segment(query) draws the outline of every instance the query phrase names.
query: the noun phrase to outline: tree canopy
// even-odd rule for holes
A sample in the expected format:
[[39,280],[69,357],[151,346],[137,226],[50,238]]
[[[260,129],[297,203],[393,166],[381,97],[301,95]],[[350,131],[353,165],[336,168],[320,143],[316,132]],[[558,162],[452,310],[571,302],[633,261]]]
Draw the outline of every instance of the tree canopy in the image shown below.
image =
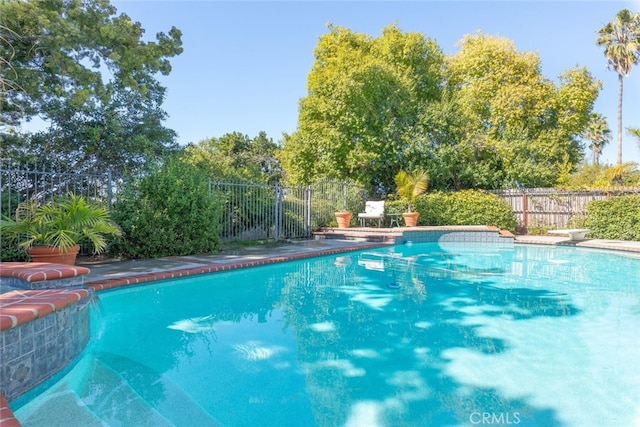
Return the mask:
[[396,25],[384,28],[381,37],[375,38],[330,25],[328,33],[321,37],[315,51],[315,62],[308,76],[308,95],[300,101],[298,129],[285,140],[282,159],[290,179],[305,182],[321,177],[352,178],[382,193],[393,189],[393,176],[401,169],[425,169],[431,177],[431,188],[500,188],[516,182],[531,186],[552,185],[564,174],[580,162],[583,155],[580,139],[601,86],[585,68],[575,67],[558,76],[558,84],[542,75],[538,54],[517,51],[511,40],[479,33],[466,36],[459,43],[460,50],[452,56],[445,56],[435,42],[418,33],[403,33]]
[[579,141],[600,88],[600,83],[595,80],[586,69],[577,67],[569,70],[559,76],[557,84],[542,75],[539,56],[535,53],[517,51],[513,42],[507,39],[478,33],[464,37],[459,44],[461,50],[447,59],[447,87],[450,91],[459,128],[453,151],[458,153],[457,162],[448,164],[453,168],[450,178],[454,188],[499,188],[511,185],[516,181],[527,186],[549,186],[555,184],[565,168],[573,169],[581,160],[583,154]]
[[23,151],[6,153],[9,148],[3,145],[2,157],[29,154],[40,159],[63,158],[66,164],[77,169],[101,170],[108,167],[124,169],[139,166],[141,162],[175,147],[175,133],[160,124],[167,117],[161,107],[166,91],[155,78],[158,73],[166,75],[172,70],[169,58],[182,52],[180,31],[172,27],[167,34],[158,32],[155,42],[145,40],[143,27],[124,14],[116,15],[117,11],[107,0],[36,0],[27,2],[10,0],[0,2],[0,82],[0,130],[5,138],[20,138],[11,127],[38,117],[49,124],[48,131],[22,137]]
[[182,157],[187,162],[197,165],[211,176],[222,177],[227,179],[256,181],[270,183],[279,181],[282,173],[276,155],[279,148],[265,132],[261,132],[254,138],[236,132],[226,134],[219,138],[210,138],[187,146]]
[[346,28],[330,26],[329,32],[321,37],[314,52],[315,62],[308,76],[308,95],[301,100],[298,127],[295,133],[286,139],[283,154],[283,162],[292,180],[308,182],[321,176],[336,178],[353,178],[363,183],[388,189],[392,188],[394,174],[412,160],[408,156],[420,126],[419,115],[427,104],[439,98],[443,55],[435,42],[418,33],[403,33],[395,26],[386,27],[378,39],[353,32]]

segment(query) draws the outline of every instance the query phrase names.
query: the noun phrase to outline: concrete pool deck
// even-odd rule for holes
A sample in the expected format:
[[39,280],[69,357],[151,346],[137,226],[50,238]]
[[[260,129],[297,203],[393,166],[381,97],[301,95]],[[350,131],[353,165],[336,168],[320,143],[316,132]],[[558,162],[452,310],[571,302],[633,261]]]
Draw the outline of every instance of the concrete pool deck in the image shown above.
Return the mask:
[[[112,287],[97,284],[115,283],[124,280],[140,280],[139,283],[167,278],[180,277],[177,273],[188,270],[188,275],[210,272],[252,266],[321,255],[351,251],[387,245],[389,243],[354,240],[344,240],[336,238],[333,239],[292,241],[284,243],[244,247],[209,255],[199,255],[175,257],[167,257],[145,260],[130,260],[118,261],[110,260],[93,262],[79,261],[78,265],[89,268],[90,272],[85,279],[85,284],[97,290],[104,290]],[[514,244],[562,245],[588,248],[640,252],[640,242],[598,239],[587,239],[580,241],[571,241],[569,237],[524,235],[514,237]],[[160,277],[171,273],[175,275],[164,277]],[[213,268],[209,271],[203,270]]]
[[215,254],[167,257],[145,260],[136,260],[85,262],[79,261],[78,265],[89,268],[90,272],[85,278],[85,285],[97,291],[133,284],[165,279],[174,278],[269,264],[279,262],[333,254],[388,245],[388,243],[378,242],[331,239],[324,240],[302,240],[283,243],[252,246],[223,251]]
[[[89,268],[91,273],[85,279],[85,284],[112,279],[119,279],[139,275],[154,274],[201,267],[205,265],[224,266],[230,267],[248,263],[266,263],[270,260],[276,261],[321,255],[325,253],[336,253],[382,246],[389,243],[355,240],[333,239],[291,241],[284,243],[259,246],[250,246],[221,252],[217,254],[158,258],[160,259],[139,260],[84,262],[80,261],[78,265]],[[590,248],[640,252],[640,241],[628,241],[597,239],[587,239],[580,241],[572,241],[569,237],[541,235],[515,235],[513,243],[520,244],[562,245]],[[384,234],[384,230],[376,233]]]

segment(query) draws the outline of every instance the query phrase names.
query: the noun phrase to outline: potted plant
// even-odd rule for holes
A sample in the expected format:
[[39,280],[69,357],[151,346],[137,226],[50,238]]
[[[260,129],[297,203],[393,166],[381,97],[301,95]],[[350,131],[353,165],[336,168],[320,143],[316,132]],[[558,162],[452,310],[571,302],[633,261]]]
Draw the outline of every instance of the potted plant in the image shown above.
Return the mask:
[[403,213],[406,226],[416,226],[420,212],[413,212],[413,206],[416,198],[427,190],[429,181],[429,174],[425,171],[417,170],[412,173],[401,170],[396,175],[394,179],[397,189],[398,196],[407,203],[407,212]]
[[346,182],[343,182],[343,197],[342,210],[335,212],[335,217],[339,228],[349,228],[352,216],[352,212],[347,209],[348,188]]
[[20,241],[19,246],[25,249],[34,262],[46,262],[61,263],[73,265],[79,249],[80,241],[87,241],[92,245],[94,253],[101,253],[107,248],[106,235],[112,235],[117,236],[121,235],[121,230],[110,218],[108,210],[100,205],[88,202],[84,197],[71,194],[42,205],[32,201],[20,204],[17,210],[15,219],[5,217],[0,222],[0,230],[3,236],[15,241]]
[[335,212],[335,215],[338,226],[338,228],[349,228],[352,216],[352,212],[344,210],[345,211],[341,211]]

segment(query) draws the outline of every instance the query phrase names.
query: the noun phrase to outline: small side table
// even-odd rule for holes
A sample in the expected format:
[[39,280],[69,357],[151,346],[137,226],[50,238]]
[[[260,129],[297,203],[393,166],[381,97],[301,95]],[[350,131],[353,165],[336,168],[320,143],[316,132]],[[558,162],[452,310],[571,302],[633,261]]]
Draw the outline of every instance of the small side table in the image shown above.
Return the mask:
[[387,213],[386,216],[390,218],[389,225],[390,227],[394,227],[394,223],[396,227],[400,227],[399,220],[401,214],[397,213]]

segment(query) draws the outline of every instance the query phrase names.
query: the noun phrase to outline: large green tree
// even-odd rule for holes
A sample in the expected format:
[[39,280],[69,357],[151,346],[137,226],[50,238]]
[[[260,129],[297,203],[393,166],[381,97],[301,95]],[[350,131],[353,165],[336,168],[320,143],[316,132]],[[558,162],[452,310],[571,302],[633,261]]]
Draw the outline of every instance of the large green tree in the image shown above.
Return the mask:
[[47,141],[46,158],[65,158],[68,165],[79,169],[122,168],[139,166],[143,160],[175,147],[175,134],[161,125],[167,114],[160,108],[166,91],[154,77],[159,73],[167,75],[171,69],[169,58],[181,53],[181,32],[174,27],[167,33],[158,33],[154,41],[145,40],[143,27],[124,14],[117,15],[116,9],[106,0],[37,0],[28,1],[8,0],[0,3],[0,82],[5,82],[0,88],[0,130],[6,135],[12,132],[12,127],[37,117],[49,124],[49,130],[25,140],[33,154],[46,154],[40,145],[43,139]]
[[633,13],[627,9],[623,9],[616,15],[615,19],[603,26],[598,32],[597,45],[604,48],[604,53],[608,63],[609,68],[617,72],[618,76],[617,136],[617,165],[622,166],[622,126],[623,83],[624,77],[628,76],[633,65],[637,64],[640,59],[640,13]]
[[418,33],[404,33],[393,24],[383,29],[381,37],[376,38],[353,32],[345,28],[330,26],[329,32],[321,37],[314,52],[315,62],[308,76],[308,95],[300,101],[298,128],[295,133],[286,137],[282,157],[284,166],[293,181],[309,182],[319,177],[350,178],[378,189],[389,190],[393,187],[393,177],[401,168],[413,168],[412,159],[407,156],[420,130],[420,115],[427,105],[439,99],[443,55],[435,42]]
[[480,34],[463,37],[458,53],[446,58],[434,42],[417,33],[402,33],[395,25],[384,29],[380,37],[374,38],[338,27],[330,27],[329,32],[320,39],[315,51],[316,60],[308,78],[308,95],[301,100],[298,127],[293,135],[286,137],[282,157],[285,170],[293,180],[308,182],[319,177],[353,178],[377,191],[390,193],[394,188],[393,177],[400,170],[424,169],[430,173],[432,189],[463,188],[500,188],[517,182],[529,186],[553,185],[576,166],[584,156],[579,139],[588,122],[600,85],[585,68],[576,67],[559,76],[556,83],[542,75],[538,54],[518,52],[511,40]]
[[583,68],[576,67],[560,75],[556,84],[542,75],[539,56],[535,53],[519,52],[511,40],[479,33],[463,38],[459,44],[460,50],[447,60],[447,86],[453,105],[451,112],[456,115],[457,139],[453,146],[437,147],[436,155],[451,169],[453,188],[499,188],[518,182],[527,186],[545,186],[555,184],[562,174],[579,163],[583,155],[578,138],[589,121],[589,116],[601,85]]

